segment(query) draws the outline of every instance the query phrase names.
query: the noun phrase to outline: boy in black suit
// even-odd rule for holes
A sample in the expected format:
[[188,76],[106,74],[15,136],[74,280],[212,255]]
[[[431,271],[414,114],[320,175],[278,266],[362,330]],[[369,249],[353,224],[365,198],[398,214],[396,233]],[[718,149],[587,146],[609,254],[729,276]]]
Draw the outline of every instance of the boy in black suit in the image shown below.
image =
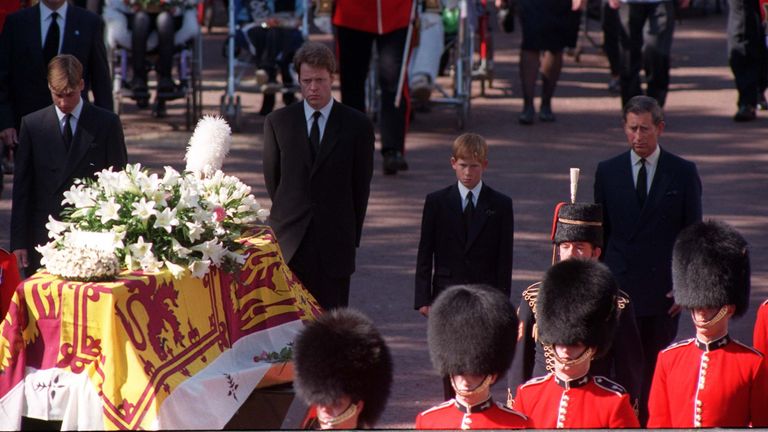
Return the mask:
[[[427,195],[424,206],[415,280],[415,310],[428,317],[430,306],[439,293],[449,286],[463,284],[485,284],[496,288],[509,297],[511,282],[514,219],[512,200],[507,196],[492,189],[482,181],[482,175],[488,164],[488,147],[484,137],[471,133],[464,133],[453,142],[451,165],[456,174],[457,183]],[[447,399],[453,396],[449,381],[445,387]]]

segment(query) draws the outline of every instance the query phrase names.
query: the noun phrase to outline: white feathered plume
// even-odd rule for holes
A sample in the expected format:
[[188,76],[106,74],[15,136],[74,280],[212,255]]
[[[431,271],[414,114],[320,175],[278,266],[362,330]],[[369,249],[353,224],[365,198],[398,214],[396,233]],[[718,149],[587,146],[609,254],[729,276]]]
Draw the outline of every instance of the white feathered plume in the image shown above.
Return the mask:
[[223,161],[229,152],[231,145],[231,129],[227,122],[221,117],[207,115],[202,117],[198,123],[193,134],[190,139],[185,158],[187,163],[186,170],[198,173],[206,177],[210,176],[222,167]]

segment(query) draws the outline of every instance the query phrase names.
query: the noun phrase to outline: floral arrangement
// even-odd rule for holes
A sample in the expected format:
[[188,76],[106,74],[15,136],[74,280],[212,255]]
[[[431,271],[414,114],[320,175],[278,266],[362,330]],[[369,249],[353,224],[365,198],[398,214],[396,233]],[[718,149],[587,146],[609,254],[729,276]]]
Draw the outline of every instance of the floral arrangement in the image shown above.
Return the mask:
[[73,246],[67,250],[67,253],[57,253],[50,256],[46,265],[49,272],[60,276],[65,279],[86,282],[90,281],[114,279],[121,269],[119,262],[114,252],[110,252],[99,248],[89,247]]
[[[235,241],[253,224],[267,216],[268,211],[260,208],[249,187],[235,177],[226,175],[220,170],[222,161],[228,152],[231,138],[229,127],[223,119],[205,116],[198,124],[187,152],[187,170],[181,173],[166,165],[163,176],[148,171],[139,164],[129,165],[122,171],[104,170],[96,174],[96,179],[76,180],[70,190],[64,193],[62,222],[51,218],[46,226],[52,241],[38,248],[43,257],[41,262],[53,274],[69,278],[67,270],[58,264],[71,261],[61,255],[70,255],[79,248],[95,247],[112,253],[125,269],[152,272],[168,269],[176,279],[188,274],[202,278],[212,265],[232,271],[244,262],[245,257],[237,253],[241,246]],[[83,253],[77,277],[82,278],[82,274],[101,275],[102,255]],[[81,232],[100,233],[83,242]]]

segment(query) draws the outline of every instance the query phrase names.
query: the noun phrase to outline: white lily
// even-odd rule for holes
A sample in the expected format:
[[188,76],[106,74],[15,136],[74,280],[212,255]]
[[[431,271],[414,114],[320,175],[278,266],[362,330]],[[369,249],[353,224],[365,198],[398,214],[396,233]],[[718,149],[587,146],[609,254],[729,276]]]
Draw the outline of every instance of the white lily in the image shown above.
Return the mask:
[[202,278],[208,273],[211,262],[208,260],[194,260],[188,267],[191,272],[193,277]]
[[192,250],[201,252],[203,255],[203,260],[208,260],[216,266],[220,266],[221,262],[227,251],[219,241],[214,239],[202,243],[192,247]]
[[182,266],[166,260],[164,263],[165,265],[171,273],[174,279],[180,279],[187,273],[188,269]]
[[99,209],[96,210],[96,215],[101,217],[101,223],[105,224],[111,220],[119,221],[120,220],[118,212],[122,206],[116,203],[114,197],[110,197],[106,202],[100,202]]
[[157,212],[154,207],[155,207],[155,201],[147,201],[143,196],[138,203],[134,202],[131,206],[135,209],[131,213],[132,216],[137,216],[141,221],[146,221],[152,216],[157,214]]
[[179,225],[179,221],[177,217],[177,211],[174,209],[165,208],[163,211],[156,214],[156,219],[154,223],[154,227],[159,229],[163,229],[170,233],[173,227]]
[[138,258],[143,257],[148,253],[152,254],[151,253],[151,249],[153,244],[150,242],[145,242],[142,235],[137,240],[137,242],[133,244],[127,245],[131,255]]

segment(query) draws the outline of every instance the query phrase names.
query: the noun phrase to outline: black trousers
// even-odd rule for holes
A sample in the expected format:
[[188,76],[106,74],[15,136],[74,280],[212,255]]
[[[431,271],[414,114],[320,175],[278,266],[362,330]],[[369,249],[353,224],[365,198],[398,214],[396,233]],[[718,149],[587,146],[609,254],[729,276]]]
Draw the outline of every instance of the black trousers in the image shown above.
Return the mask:
[[758,0],[729,0],[729,13],[727,31],[729,62],[735,80],[735,84],[738,92],[738,105],[749,105],[754,107],[757,103],[759,92],[765,89],[763,82],[766,78],[766,56],[765,35],[762,27]]
[[400,29],[380,35],[337,26],[337,40],[342,102],[365,113],[365,82],[367,77],[373,44],[376,43],[378,55],[378,83],[381,90],[381,118],[380,128],[382,154],[394,151],[403,151],[410,103],[407,87],[407,75],[404,81],[403,94],[399,107],[394,104],[403,57],[403,53],[407,34],[407,28]]
[[601,6],[601,21],[603,33],[603,49],[609,62],[609,67],[612,75],[620,75],[621,71],[619,35],[621,26],[619,18],[618,11],[610,7],[608,1],[604,0]]
[[181,26],[181,18],[172,16],[169,12],[162,12],[158,14],[139,11],[127,16],[132,39],[132,59],[134,74],[146,81],[147,77],[146,59],[147,41],[152,30],[156,28],[158,36],[158,62],[156,66],[156,71],[159,77],[170,78],[172,66],[174,46],[174,34]]
[[328,310],[348,306],[349,300],[350,277],[334,277],[327,274],[321,261],[322,254],[328,252],[316,238],[315,232],[310,225],[298,249],[288,264],[290,269],[294,272],[305,287],[318,302],[323,309]]
[[628,100],[635,96],[644,94],[641,86],[640,71],[644,70],[647,86],[645,94],[656,99],[661,107],[665,105],[670,79],[670,55],[675,23],[674,0],[651,3],[622,3],[619,9],[620,27],[620,42],[622,105],[626,104]]
[[674,317],[665,314],[639,317],[636,318],[642,346],[644,360],[643,375],[639,405],[641,427],[645,427],[648,419],[648,401],[650,389],[657,360],[658,353],[667,347],[675,340],[677,333],[680,314]]

